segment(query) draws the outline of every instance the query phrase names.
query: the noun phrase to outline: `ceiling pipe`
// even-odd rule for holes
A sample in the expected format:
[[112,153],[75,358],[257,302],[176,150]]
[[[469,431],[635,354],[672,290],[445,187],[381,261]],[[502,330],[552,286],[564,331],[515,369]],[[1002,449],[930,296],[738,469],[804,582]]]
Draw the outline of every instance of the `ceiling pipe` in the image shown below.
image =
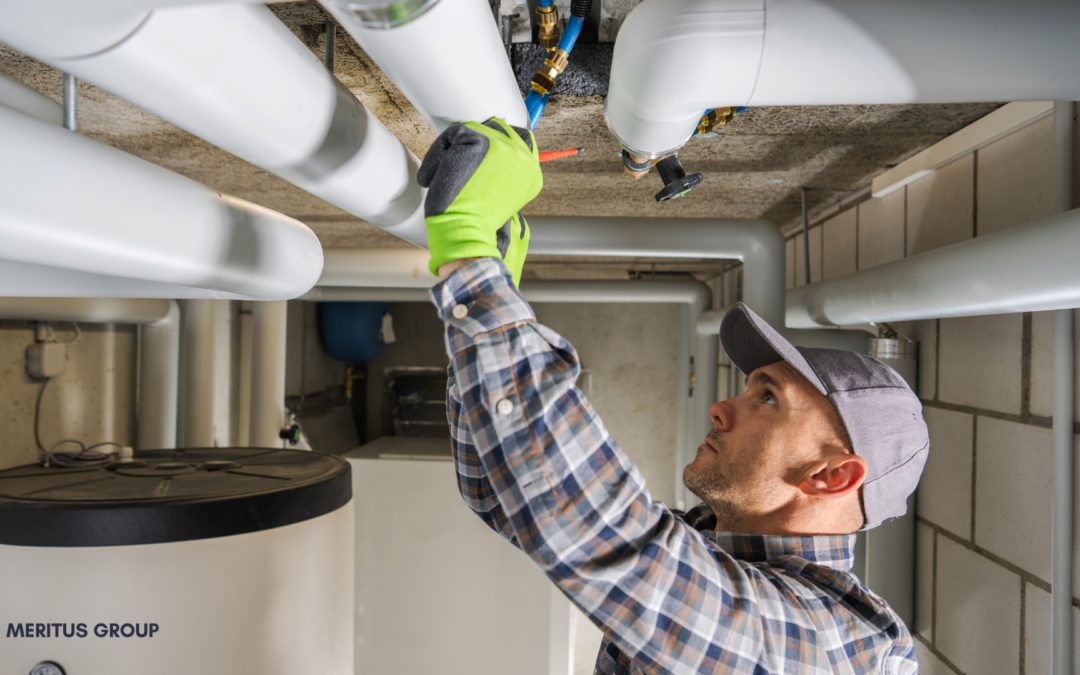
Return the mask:
[[62,106],[50,98],[33,89],[0,74],[0,104],[45,122],[59,126],[63,124],[64,111]]
[[[163,168],[0,105],[0,142],[6,160],[0,165],[0,257],[10,262],[73,270],[79,272],[190,287],[265,299],[287,299],[300,295],[314,285],[322,271],[322,249],[314,233],[298,221],[256,205],[224,195]],[[45,180],[26,181],[26,176],[49,177]],[[3,294],[15,294],[11,289],[2,289]]]
[[740,106],[923,103],[1074,99],[1080,96],[1080,44],[1073,28],[1080,23],[1080,3],[1069,0],[1033,0],[1024,3],[974,0],[941,0],[917,5],[857,0],[646,0],[632,10],[621,26],[614,51],[604,117],[622,148],[639,157],[656,158],[673,154],[688,141],[704,111],[719,106]]
[[229,299],[246,300],[255,299],[248,295],[148,281],[140,279],[84,272],[42,265],[14,262],[0,258],[0,296],[23,297],[142,298],[193,299]]
[[[0,41],[111,92],[221,148],[365,220],[416,243],[426,243],[422,209],[423,191],[415,181],[418,159],[338,81],[293,33],[264,5],[217,4],[149,10],[137,9],[139,2],[124,3],[127,9],[118,9],[114,2],[100,12],[97,3],[74,3],[69,0],[38,0],[5,7],[0,13]],[[200,48],[192,50],[192,40],[197,36]]]
[[179,348],[180,316],[178,304],[173,300],[42,298],[0,297],[0,318],[33,321],[62,321],[66,322],[135,324],[140,326],[138,400],[135,447],[140,450],[176,448],[177,435],[177,412],[179,373]]
[[1076,251],[1080,250],[1080,208],[981,237],[788,291],[786,317],[789,328],[854,325],[871,323],[1068,309],[1080,306],[1080,269],[1076,264]]
[[519,127],[528,127],[528,115],[501,38],[500,29],[493,19],[491,6],[487,0],[429,0],[414,2],[377,0],[360,3],[353,0],[322,0],[321,4],[373,59],[437,132],[441,132],[454,122],[481,121],[498,116]]

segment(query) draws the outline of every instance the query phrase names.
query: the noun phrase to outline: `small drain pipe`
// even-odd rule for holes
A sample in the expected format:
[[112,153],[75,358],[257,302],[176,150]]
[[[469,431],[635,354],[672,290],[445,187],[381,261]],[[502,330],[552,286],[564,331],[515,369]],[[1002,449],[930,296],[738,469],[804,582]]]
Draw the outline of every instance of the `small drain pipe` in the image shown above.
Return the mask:
[[[1073,552],[1074,488],[1074,401],[1075,345],[1073,309],[1058,309],[1053,316],[1054,391],[1053,416],[1054,461],[1053,496],[1052,639],[1052,675],[1073,675]],[[1074,206],[1073,193],[1074,103],[1069,101],[1054,103],[1055,154],[1054,159],[1055,200],[1058,211],[1067,212]]]
[[485,0],[370,0],[363,2],[352,0],[322,0],[321,4],[379,66],[438,133],[454,122],[483,121],[493,116],[505,119],[512,125],[526,127],[528,119],[501,37],[500,29],[492,19],[491,5]]
[[839,0],[644,0],[623,21],[615,46],[605,110],[606,122],[622,148],[639,157],[654,159],[677,152],[693,133],[704,109],[727,106],[925,103],[1074,99],[1080,96],[1080,45],[1072,29],[1080,23],[1080,3],[1046,0],[1019,3],[942,0],[926,5]]
[[177,302],[172,300],[97,299],[0,297],[0,318],[6,319],[90,323],[136,324],[140,326],[138,403],[136,429],[136,450],[176,448],[179,361],[180,312]]

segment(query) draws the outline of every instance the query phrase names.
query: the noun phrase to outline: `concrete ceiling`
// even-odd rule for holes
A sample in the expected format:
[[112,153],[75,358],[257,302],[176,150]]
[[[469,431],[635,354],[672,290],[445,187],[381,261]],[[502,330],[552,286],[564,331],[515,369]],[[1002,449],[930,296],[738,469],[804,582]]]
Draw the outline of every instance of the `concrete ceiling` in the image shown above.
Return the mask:
[[[811,219],[868,185],[876,175],[997,108],[997,104],[804,106],[755,108],[745,112],[711,138],[695,138],[679,153],[687,172],[704,172],[706,180],[686,197],[661,205],[652,196],[662,185],[654,173],[636,181],[623,174],[618,147],[603,122],[603,96],[553,95],[535,133],[542,150],[585,147],[585,154],[544,164],[545,189],[524,211],[525,215],[586,215],[763,218],[788,231],[801,223],[801,187],[808,187]],[[170,169],[219,190],[285,213],[311,226],[326,246],[402,247],[411,245],[96,87],[80,83],[80,131],[87,136]],[[338,31],[335,75],[421,159],[437,134],[345,31]],[[0,44],[0,72],[60,101],[61,79],[59,71]],[[314,1],[273,4],[271,8],[321,60],[324,50],[324,12]],[[545,257],[529,264],[539,276],[581,276],[578,264],[611,262],[613,275],[625,277],[627,268],[650,269],[652,261],[636,265],[631,261]],[[716,261],[675,261],[663,269],[702,272],[716,267]],[[542,263],[562,265],[562,271],[541,272]]]

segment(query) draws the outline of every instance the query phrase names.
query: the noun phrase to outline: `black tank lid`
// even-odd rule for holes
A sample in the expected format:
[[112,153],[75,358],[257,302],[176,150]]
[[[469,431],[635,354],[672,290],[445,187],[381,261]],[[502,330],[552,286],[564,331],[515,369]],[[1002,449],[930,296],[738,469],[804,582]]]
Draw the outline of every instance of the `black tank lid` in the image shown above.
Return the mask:
[[348,460],[316,452],[258,448],[208,448],[136,452],[132,462],[85,468],[68,468],[27,465],[0,472],[0,545],[73,547],[135,545],[215,538],[265,530],[305,521],[331,512],[349,503],[353,492]]

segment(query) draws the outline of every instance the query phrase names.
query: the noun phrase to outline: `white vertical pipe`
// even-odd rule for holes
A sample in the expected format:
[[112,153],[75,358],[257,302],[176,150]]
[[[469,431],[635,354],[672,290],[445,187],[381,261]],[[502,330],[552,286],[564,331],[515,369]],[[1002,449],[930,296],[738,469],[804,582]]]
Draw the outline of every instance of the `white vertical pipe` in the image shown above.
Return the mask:
[[[1074,383],[1074,309],[1054,310],[1053,348],[1054,365],[1053,437],[1054,441],[1052,609],[1052,675],[1073,675],[1073,643],[1072,588],[1074,477],[1073,471]],[[1058,211],[1067,211],[1073,208],[1072,189],[1074,106],[1071,101],[1059,102],[1054,105],[1055,150],[1054,160],[1055,204]]]
[[141,326],[141,347],[140,394],[138,405],[136,449],[162,449],[175,448],[177,444],[177,421],[180,333],[180,309],[176,300],[168,300],[169,308],[165,318]]
[[240,333],[238,434],[237,445],[241,447],[248,447],[250,436],[252,371],[252,316],[253,310],[251,301],[242,301],[239,309]]
[[184,447],[212,447],[214,443],[214,430],[215,336],[216,312],[215,303],[224,301],[198,299],[185,301],[183,323],[183,344],[186,356],[185,363],[184,411],[181,441]]
[[287,313],[287,303],[283,301],[253,303],[252,326],[252,371],[249,444],[253,447],[281,447],[282,443],[279,434],[285,423],[285,392]]

